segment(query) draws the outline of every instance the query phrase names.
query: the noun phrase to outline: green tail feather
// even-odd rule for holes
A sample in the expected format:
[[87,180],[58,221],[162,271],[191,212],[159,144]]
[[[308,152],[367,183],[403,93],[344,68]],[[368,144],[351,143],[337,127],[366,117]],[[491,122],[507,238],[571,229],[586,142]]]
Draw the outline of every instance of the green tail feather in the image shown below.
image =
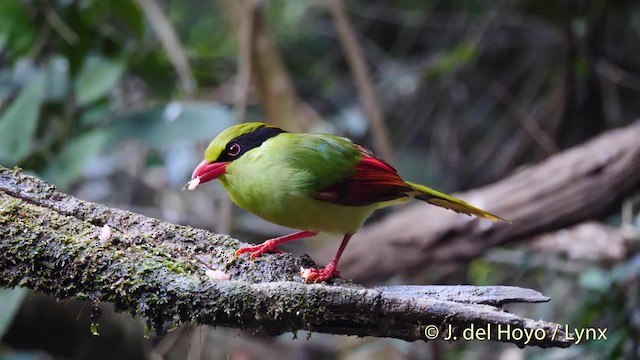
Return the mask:
[[453,210],[457,212],[480,217],[495,221],[501,220],[507,222],[509,221],[471,205],[463,201],[425,186],[409,182],[406,183],[418,192],[415,198],[428,202],[431,204]]

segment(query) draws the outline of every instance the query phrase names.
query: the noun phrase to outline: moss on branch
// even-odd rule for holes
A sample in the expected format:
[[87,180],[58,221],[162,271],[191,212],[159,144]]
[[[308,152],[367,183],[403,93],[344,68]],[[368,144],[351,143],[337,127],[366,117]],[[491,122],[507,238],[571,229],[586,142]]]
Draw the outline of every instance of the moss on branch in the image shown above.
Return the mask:
[[[433,324],[445,330],[450,324],[457,332],[473,323],[476,327],[491,324],[531,330],[544,329],[544,339],[493,338],[522,346],[565,347],[570,345],[563,331],[553,323],[522,318],[502,311],[498,306],[508,302],[541,302],[549,299],[532,290],[509,287],[390,287],[373,289],[355,285],[344,279],[336,279],[328,284],[303,284],[298,272],[300,267],[314,265],[308,257],[293,257],[288,254],[268,254],[253,262],[242,258],[234,262],[228,262],[240,243],[232,238],[189,227],[172,224],[129,212],[83,201],[59,192],[52,186],[33,177],[0,167],[0,286],[8,287],[21,286],[40,291],[60,299],[74,298],[94,302],[114,302],[117,310],[146,317],[150,327],[159,332],[183,322],[232,327],[273,335],[301,330],[350,335],[392,337],[409,340],[425,340],[424,327]],[[100,240],[101,229],[106,223],[114,231],[107,241]],[[230,280],[217,279],[211,271],[230,276]]]

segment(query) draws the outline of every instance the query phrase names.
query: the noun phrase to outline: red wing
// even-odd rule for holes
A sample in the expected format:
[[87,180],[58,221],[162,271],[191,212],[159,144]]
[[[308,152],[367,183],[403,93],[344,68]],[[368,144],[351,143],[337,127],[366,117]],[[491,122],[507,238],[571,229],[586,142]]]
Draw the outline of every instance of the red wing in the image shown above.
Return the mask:
[[363,155],[362,159],[356,166],[355,174],[346,179],[328,186],[320,191],[314,196],[316,199],[342,205],[353,206],[363,206],[378,202],[393,200],[407,195],[405,193],[413,190],[397,173],[395,169],[380,159],[373,156],[368,150],[356,145]]

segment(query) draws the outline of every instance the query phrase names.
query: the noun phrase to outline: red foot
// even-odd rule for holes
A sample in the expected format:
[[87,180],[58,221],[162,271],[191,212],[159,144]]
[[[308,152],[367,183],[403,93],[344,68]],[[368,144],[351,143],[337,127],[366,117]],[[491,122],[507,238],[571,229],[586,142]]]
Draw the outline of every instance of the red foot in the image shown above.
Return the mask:
[[253,260],[261,255],[266,252],[271,252],[282,253],[284,252],[276,247],[277,243],[273,240],[268,240],[263,243],[258,245],[253,246],[243,247],[237,250],[234,256],[234,260],[239,256],[244,253],[251,253],[250,260]]
[[326,267],[322,268],[308,268],[310,269],[301,268],[300,275],[302,277],[305,279],[305,283],[307,283],[313,279],[314,283],[326,281],[332,278],[340,275],[340,272],[336,269],[336,265],[332,260]]

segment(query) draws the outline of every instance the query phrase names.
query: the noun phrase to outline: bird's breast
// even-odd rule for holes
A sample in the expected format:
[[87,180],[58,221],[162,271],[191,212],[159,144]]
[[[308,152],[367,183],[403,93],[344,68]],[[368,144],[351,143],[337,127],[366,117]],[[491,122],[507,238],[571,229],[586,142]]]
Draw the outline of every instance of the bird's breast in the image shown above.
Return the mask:
[[313,191],[312,186],[314,179],[310,178],[311,174],[307,171],[286,166],[282,163],[276,164],[265,161],[258,161],[253,163],[250,167],[245,164],[233,162],[227,167],[227,173],[219,179],[225,189],[236,204],[242,208],[255,214],[268,221],[283,226],[301,230],[338,233],[353,233],[358,230],[375,209],[376,205],[358,206],[343,206],[315,199],[311,195]]

